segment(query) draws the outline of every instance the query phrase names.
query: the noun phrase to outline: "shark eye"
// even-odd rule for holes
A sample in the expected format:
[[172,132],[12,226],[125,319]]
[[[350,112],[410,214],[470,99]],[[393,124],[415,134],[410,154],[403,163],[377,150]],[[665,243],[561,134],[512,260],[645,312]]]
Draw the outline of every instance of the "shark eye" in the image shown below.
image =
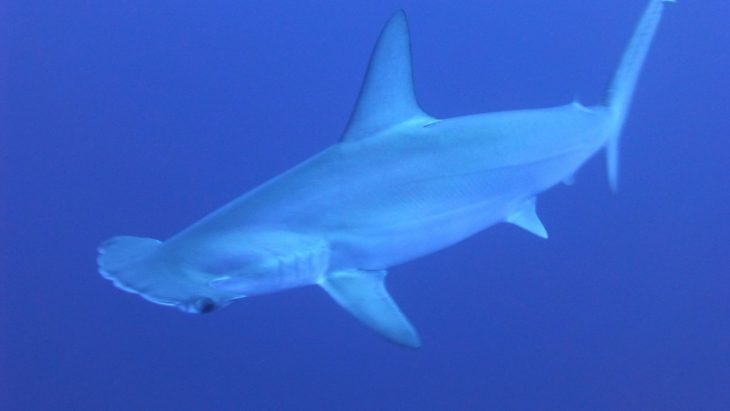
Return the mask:
[[217,308],[215,303],[212,299],[208,298],[201,298],[194,303],[197,313],[209,313],[213,311]]
[[179,309],[187,313],[196,314],[202,314],[209,313],[215,310],[217,307],[216,303],[210,298],[205,297],[201,298],[177,305]]

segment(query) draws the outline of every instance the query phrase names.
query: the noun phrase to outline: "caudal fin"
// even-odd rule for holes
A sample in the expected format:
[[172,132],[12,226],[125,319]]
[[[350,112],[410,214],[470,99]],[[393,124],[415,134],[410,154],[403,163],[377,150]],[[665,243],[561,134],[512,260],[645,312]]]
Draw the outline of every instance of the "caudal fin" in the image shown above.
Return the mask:
[[639,76],[662,15],[664,4],[675,0],[650,0],[649,4],[641,19],[623,56],[607,94],[606,103],[613,113],[613,127],[606,146],[607,169],[609,184],[614,192],[618,187],[619,161],[619,149],[621,133],[631,102]]

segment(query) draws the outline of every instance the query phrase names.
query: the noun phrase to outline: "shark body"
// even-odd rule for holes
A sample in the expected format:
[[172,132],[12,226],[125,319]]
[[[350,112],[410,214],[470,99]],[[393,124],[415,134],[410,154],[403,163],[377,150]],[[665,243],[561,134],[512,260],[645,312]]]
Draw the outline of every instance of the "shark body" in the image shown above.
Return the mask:
[[419,108],[412,87],[410,45],[405,14],[395,13],[384,28],[374,50],[356,108],[341,141],[299,165],[242,196],[165,241],[125,236],[110,238],[99,247],[99,272],[120,288],[138,294],[155,303],[174,306],[191,313],[205,313],[240,298],[309,285],[319,284],[335,301],[388,340],[414,348],[421,343],[417,333],[389,295],[384,284],[387,268],[438,251],[497,223],[509,222],[547,239],[547,234],[535,211],[535,196],[570,177],[593,155],[606,148],[609,182],[616,187],[618,167],[618,141],[638,76],[660,18],[664,0],[651,0],[622,59],[604,104],[588,107],[575,103],[551,108],[479,114],[445,119],[432,118]]

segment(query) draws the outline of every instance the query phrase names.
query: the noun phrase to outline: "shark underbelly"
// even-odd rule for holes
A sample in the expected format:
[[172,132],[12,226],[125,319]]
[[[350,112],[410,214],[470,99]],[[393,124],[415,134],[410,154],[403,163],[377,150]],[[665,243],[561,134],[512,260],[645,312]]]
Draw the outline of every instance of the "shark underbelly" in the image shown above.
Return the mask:
[[382,189],[378,195],[370,194],[369,198],[380,198],[376,201],[361,201],[358,206],[345,207],[346,212],[337,214],[330,220],[321,220],[317,223],[324,228],[319,234],[329,242],[332,248],[331,265],[334,270],[349,267],[368,269],[381,269],[412,260],[447,247],[491,226],[506,220],[540,193],[570,176],[593,153],[584,151],[574,151],[525,164],[490,169],[486,168],[458,174],[444,173],[435,177],[395,183]]
[[285,232],[326,242],[331,250],[329,266],[331,270],[354,268],[363,269],[384,269],[443,249],[495,224],[505,221],[538,194],[571,176],[599,147],[595,145],[572,146],[546,155],[539,153],[532,155],[523,153],[521,158],[494,153],[485,138],[460,136],[449,133],[422,140],[406,135],[401,142],[384,140],[357,146],[344,146],[325,151],[218,210],[167,242],[166,247],[181,255],[194,255],[202,245],[225,243],[232,236],[252,237],[252,233]]

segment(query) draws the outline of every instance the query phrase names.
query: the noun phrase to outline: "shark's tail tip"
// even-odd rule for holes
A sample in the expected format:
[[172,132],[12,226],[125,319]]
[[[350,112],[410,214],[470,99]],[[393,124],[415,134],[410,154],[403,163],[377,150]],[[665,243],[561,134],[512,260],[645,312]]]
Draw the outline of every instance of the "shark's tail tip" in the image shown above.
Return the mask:
[[635,90],[639,76],[660,21],[664,3],[674,3],[676,0],[651,0],[648,5],[627,47],[607,93],[606,104],[612,112],[612,127],[607,137],[606,150],[608,180],[612,190],[616,193],[618,185],[619,155],[619,143],[623,127]]

